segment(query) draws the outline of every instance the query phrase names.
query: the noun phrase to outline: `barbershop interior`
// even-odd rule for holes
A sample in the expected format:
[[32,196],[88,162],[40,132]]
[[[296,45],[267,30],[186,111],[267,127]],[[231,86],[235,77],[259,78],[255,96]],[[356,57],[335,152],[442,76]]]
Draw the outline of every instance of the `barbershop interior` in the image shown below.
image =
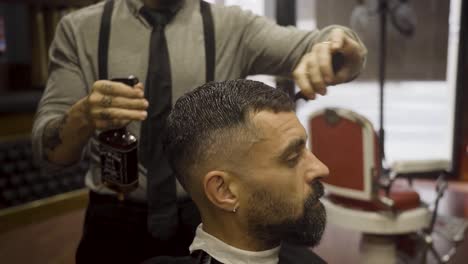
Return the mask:
[[[227,263],[339,263],[468,263],[468,0],[45,0],[0,0],[0,263]],[[301,135],[284,166],[271,157],[295,133]],[[254,127],[257,138],[243,158],[243,146],[251,134],[231,127]],[[241,119],[232,122],[230,112],[246,106]],[[242,87],[263,89],[241,99]],[[215,88],[227,90],[236,88],[211,101]],[[192,97],[191,106],[183,103]],[[271,122],[261,121],[266,114]],[[280,130],[292,124],[294,129]]]

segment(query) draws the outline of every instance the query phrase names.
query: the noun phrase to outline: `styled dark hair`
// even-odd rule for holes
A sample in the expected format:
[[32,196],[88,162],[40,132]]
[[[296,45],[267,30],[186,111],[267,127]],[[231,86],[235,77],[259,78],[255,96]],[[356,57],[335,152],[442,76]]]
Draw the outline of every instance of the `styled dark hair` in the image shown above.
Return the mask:
[[163,142],[166,153],[173,169],[182,185],[187,189],[186,182],[188,176],[193,173],[195,168],[213,156],[219,157],[219,152],[228,153],[234,149],[233,138],[246,137],[245,133],[237,133],[248,127],[250,120],[250,114],[262,111],[283,112],[294,112],[294,104],[287,94],[280,90],[269,86],[261,82],[249,80],[231,80],[220,82],[211,82],[203,85],[186,94],[177,100],[174,107],[167,120]]

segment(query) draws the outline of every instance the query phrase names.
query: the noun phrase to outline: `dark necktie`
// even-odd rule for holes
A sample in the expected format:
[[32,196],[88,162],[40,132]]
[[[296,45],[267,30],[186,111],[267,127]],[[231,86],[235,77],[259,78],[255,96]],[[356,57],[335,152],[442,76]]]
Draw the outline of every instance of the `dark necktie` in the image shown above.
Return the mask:
[[164,12],[152,10],[144,6],[141,10],[142,15],[153,27],[150,43],[150,52],[147,76],[145,87],[145,96],[149,103],[147,119],[142,122],[140,137],[140,160],[142,164],[147,170],[148,229],[155,238],[165,240],[174,235],[178,224],[177,212],[175,179],[167,159],[163,154],[161,139],[163,129],[172,104],[172,93],[170,64],[168,50],[164,32],[164,28],[171,18],[173,14],[169,12]]

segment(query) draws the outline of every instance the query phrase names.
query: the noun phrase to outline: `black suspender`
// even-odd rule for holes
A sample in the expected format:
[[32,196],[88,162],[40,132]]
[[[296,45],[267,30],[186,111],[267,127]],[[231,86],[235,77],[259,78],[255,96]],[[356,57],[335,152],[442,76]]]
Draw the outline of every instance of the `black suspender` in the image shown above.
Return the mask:
[[211,11],[210,4],[204,1],[200,1],[200,8],[203,22],[204,38],[205,43],[206,77],[206,82],[214,81],[215,67],[215,53],[216,55],[215,46],[215,34],[212,14]]
[[[210,4],[204,1],[200,1],[200,7],[203,23],[203,28],[205,44],[205,53],[206,73],[205,82],[214,81],[215,73],[215,35],[213,19]],[[100,27],[98,53],[98,75],[100,80],[108,79],[108,56],[111,22],[114,0],[107,0],[105,4]]]
[[103,14],[101,20],[100,30],[99,35],[98,58],[98,62],[99,80],[108,79],[108,54],[110,34],[111,21],[113,8],[113,0],[107,0],[104,6]]

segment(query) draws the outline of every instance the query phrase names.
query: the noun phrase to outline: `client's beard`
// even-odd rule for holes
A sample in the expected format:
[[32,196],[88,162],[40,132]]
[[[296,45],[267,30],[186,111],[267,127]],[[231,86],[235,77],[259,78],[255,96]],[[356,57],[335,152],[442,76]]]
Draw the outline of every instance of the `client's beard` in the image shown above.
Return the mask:
[[[274,244],[282,241],[298,245],[302,245],[312,247],[316,246],[320,241],[326,225],[326,212],[324,206],[320,203],[319,199],[323,194],[323,186],[317,179],[311,186],[313,192],[304,200],[304,212],[299,218],[287,217],[293,214],[292,208],[297,207],[287,202],[287,199],[275,198],[270,192],[263,190],[259,190],[251,195],[249,203],[252,205],[248,213],[248,230],[251,235],[267,244]],[[280,216],[281,221],[275,221]]]

